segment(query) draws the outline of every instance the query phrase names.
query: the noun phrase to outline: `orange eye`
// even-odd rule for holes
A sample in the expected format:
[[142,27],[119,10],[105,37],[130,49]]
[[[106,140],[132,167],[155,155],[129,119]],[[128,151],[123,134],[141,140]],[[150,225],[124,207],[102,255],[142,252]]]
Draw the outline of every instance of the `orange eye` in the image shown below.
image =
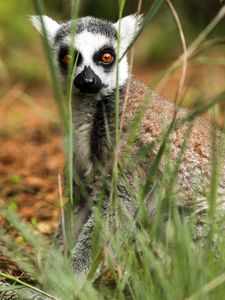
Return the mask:
[[109,53],[104,53],[101,58],[102,62],[105,62],[103,63],[108,64],[112,62],[113,60],[113,56]]
[[72,56],[68,54],[67,54],[63,56],[63,60],[62,58],[64,64],[69,64],[71,62],[72,58]]

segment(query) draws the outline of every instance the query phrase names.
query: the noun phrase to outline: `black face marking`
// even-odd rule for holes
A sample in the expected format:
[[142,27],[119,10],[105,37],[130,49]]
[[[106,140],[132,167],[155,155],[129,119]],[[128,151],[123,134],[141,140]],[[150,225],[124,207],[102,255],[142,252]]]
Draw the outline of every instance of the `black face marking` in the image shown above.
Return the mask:
[[[115,51],[113,47],[109,45],[106,45],[104,46],[94,53],[93,57],[93,61],[98,65],[101,65],[105,70],[109,70],[114,65],[116,60],[116,56]],[[106,53],[108,53],[112,55],[113,59],[110,63],[104,63],[102,60],[102,56]]]
[[[69,64],[65,63],[64,58],[65,56],[70,54],[70,50],[68,46],[65,45],[61,47],[58,54],[58,60],[60,68],[60,69],[64,74],[67,73]],[[82,62],[82,56],[79,51],[74,50],[73,57],[73,65],[76,61],[78,67]]]
[[[92,33],[104,35],[109,38],[112,39],[116,40],[117,38],[117,31],[111,22],[91,17],[85,17],[77,20],[76,27],[76,34],[79,34],[85,30]],[[55,44],[57,44],[61,42],[64,38],[69,36],[71,32],[71,23],[69,20],[69,22],[62,24],[58,30],[55,37]]]
[[[110,146],[107,141],[106,134],[106,124],[107,124],[112,143],[113,146],[113,143],[115,127],[115,120],[114,122],[115,114],[115,108],[116,92],[114,91],[109,95],[104,97],[97,103],[94,117],[93,121],[93,125],[91,133],[91,158],[93,162],[98,161],[105,160],[103,159],[108,159],[107,154],[110,149]],[[125,94],[125,86],[122,86],[119,91],[120,95],[120,99],[123,99]]]
[[83,94],[94,94],[98,93],[103,86],[102,82],[98,75],[89,67],[87,67],[85,66],[83,71],[77,75],[74,81],[74,83],[75,87],[79,89]]

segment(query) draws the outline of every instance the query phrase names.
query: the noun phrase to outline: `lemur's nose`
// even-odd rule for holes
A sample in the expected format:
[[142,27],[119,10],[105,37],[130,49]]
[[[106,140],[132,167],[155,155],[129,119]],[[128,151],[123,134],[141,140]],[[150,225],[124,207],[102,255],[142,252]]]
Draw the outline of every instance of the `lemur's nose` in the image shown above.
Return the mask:
[[90,86],[94,84],[95,82],[95,78],[93,77],[86,77],[83,79],[84,83],[85,84],[90,85]]
[[102,82],[101,80],[95,72],[89,67],[87,67],[85,66],[83,71],[77,75],[74,81],[74,83],[75,87],[79,89],[82,93],[98,93],[102,87]]

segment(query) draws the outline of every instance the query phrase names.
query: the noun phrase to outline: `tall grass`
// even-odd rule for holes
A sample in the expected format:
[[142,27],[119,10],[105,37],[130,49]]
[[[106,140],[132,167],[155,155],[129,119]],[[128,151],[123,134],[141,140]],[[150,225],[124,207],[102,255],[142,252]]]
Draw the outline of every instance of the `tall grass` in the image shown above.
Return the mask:
[[[126,137],[127,143],[123,158],[119,158],[120,137],[119,100],[119,59],[121,55],[119,46],[117,56],[117,83],[115,107],[115,129],[113,138],[109,136],[109,140],[114,140],[114,158],[112,172],[109,179],[103,167],[102,180],[98,194],[98,204],[95,208],[95,222],[92,238],[92,266],[86,280],[81,284],[75,281],[70,265],[73,231],[78,232],[82,224],[78,220],[73,220],[73,206],[77,200],[73,198],[73,156],[72,97],[72,84],[76,65],[69,68],[69,80],[66,99],[64,99],[56,72],[43,21],[41,18],[44,35],[43,40],[56,97],[56,102],[66,138],[65,150],[68,168],[66,173],[68,185],[67,193],[69,198],[63,217],[66,223],[65,228],[64,247],[69,250],[65,255],[53,248],[49,254],[49,245],[44,238],[33,231],[31,226],[22,224],[18,217],[8,207],[1,211],[6,220],[22,234],[33,250],[33,256],[24,252],[23,246],[16,246],[12,238],[2,231],[0,239],[4,241],[4,246],[0,245],[0,250],[18,263],[24,271],[30,274],[37,282],[37,286],[32,286],[12,276],[0,272],[0,276],[18,284],[8,287],[0,287],[0,291],[12,290],[23,287],[17,291],[21,298],[31,299],[35,292],[50,299],[61,299],[66,300],[79,299],[83,300],[92,299],[166,299],[170,300],[179,299],[223,299],[225,291],[225,277],[224,273],[225,259],[224,215],[220,223],[214,225],[212,234],[211,228],[214,218],[220,169],[223,159],[222,155],[217,157],[217,151],[212,152],[213,170],[213,175],[211,179],[211,191],[209,195],[209,218],[202,219],[198,216],[190,213],[189,208],[180,209],[175,189],[178,170],[186,148],[194,120],[215,105],[224,100],[225,91],[207,102],[178,121],[176,119],[176,109],[169,127],[164,130],[158,152],[152,163],[149,175],[143,183],[135,174],[135,166],[145,161],[149,153],[154,146],[154,142],[140,148],[132,161],[129,157],[130,149],[136,140],[145,109],[145,104],[137,113],[129,126]],[[127,178],[127,174],[134,174],[134,189],[136,194],[131,196],[138,201],[138,208],[134,218],[130,218],[118,200],[118,183],[122,181],[128,191],[132,194],[132,189]],[[175,166],[170,156],[170,146],[169,138],[172,132],[185,123],[187,127]],[[204,30],[188,50],[184,62],[195,52],[207,34],[221,19],[224,12],[224,7],[209,27]],[[114,211],[116,222],[116,228],[114,232],[107,225],[109,215],[103,218],[101,212],[105,196],[109,197],[109,209]],[[146,213],[145,204],[146,197],[151,194],[157,194],[157,206],[154,221],[150,220]],[[164,1],[154,1],[147,14],[140,30],[128,49],[131,47],[148,22],[154,17],[161,7]],[[181,23],[170,1],[167,1],[179,28],[179,34],[183,40]],[[33,0],[37,15],[42,15],[44,10],[42,0]],[[73,1],[72,20],[76,19],[78,13],[79,1]],[[125,0],[120,0],[119,5],[119,19],[122,18]],[[165,161],[165,165],[159,176],[158,171],[162,156]],[[75,39],[75,20],[74,25],[74,31],[71,36],[71,54]],[[224,153],[225,142],[223,138],[220,142],[220,153]],[[166,78],[178,66],[176,62],[166,74]],[[202,225],[200,234],[196,229],[199,223]],[[120,26],[119,24],[118,45],[120,45]],[[199,187],[197,182],[196,187],[196,202]],[[80,187],[83,194],[86,185]],[[182,79],[179,88],[179,94],[183,83]],[[110,196],[105,192],[110,188]],[[184,51],[186,48],[183,39]]]

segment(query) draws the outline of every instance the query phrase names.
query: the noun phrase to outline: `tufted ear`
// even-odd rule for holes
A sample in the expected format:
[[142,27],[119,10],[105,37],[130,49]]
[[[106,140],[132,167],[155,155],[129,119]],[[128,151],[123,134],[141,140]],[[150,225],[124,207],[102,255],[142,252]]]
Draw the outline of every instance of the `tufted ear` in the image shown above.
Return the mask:
[[[49,39],[49,40],[53,40],[57,31],[60,26],[57,22],[47,16],[42,16],[43,21],[46,31],[47,35]],[[36,29],[43,35],[43,29],[41,21],[41,17],[39,16],[31,16],[30,18],[31,22]]]
[[[130,15],[121,19],[121,29],[120,33],[121,41],[121,47],[124,49],[126,49],[129,45],[135,36],[139,29],[142,21],[142,15]],[[119,19],[114,25],[114,26],[118,32],[119,29]]]

